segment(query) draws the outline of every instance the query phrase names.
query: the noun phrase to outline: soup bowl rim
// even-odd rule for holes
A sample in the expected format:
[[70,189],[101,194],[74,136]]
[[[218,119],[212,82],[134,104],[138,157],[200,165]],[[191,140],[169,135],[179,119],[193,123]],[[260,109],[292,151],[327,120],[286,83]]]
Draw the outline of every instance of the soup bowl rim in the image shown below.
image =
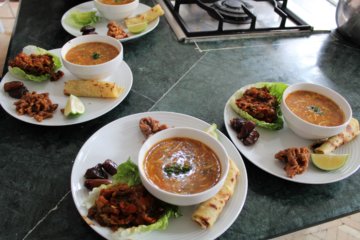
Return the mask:
[[[140,0],[134,0],[128,3],[124,4],[108,4],[104,3],[100,0],[95,0],[93,1],[100,5],[104,7],[117,8],[118,8],[118,10],[124,9],[124,11],[130,11],[126,9],[123,8],[127,8],[132,5],[138,5],[139,1]],[[131,12],[131,9],[130,10]]]
[[[203,131],[188,127],[175,127],[163,130],[149,137],[144,143],[139,151],[138,160],[139,171],[141,180],[145,188],[153,195],[161,200],[172,204],[184,206],[197,204],[213,197],[220,189],[223,185],[227,176],[229,169],[229,164],[230,166],[228,155],[223,145],[218,141]],[[210,148],[218,157],[221,167],[221,175],[219,180],[216,184],[205,190],[197,193],[181,194],[168,191],[161,188],[149,179],[149,178],[145,172],[144,161],[148,152],[153,146],[162,141],[168,139],[174,138],[176,137],[187,138],[196,140],[201,142]],[[178,133],[187,131],[184,136]],[[198,138],[206,139],[206,143]],[[214,145],[218,145],[216,149],[214,149]],[[209,146],[211,142],[211,146]]]

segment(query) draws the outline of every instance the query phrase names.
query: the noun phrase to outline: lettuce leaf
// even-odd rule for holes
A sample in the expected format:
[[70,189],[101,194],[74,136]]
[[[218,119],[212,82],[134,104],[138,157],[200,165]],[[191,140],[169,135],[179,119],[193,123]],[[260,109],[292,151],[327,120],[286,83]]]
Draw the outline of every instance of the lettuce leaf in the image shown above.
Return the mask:
[[[63,66],[62,65],[60,58],[54,54],[42,48],[33,45],[29,45],[23,48],[23,53],[29,55],[33,54],[38,55],[44,55],[46,54],[51,56],[54,64],[54,71],[60,70],[59,69]],[[45,74],[38,76],[30,74],[28,74],[23,70],[18,67],[9,67],[9,72],[15,76],[16,77],[21,79],[25,79],[38,82],[46,81],[46,80],[50,79],[50,74]]]
[[[109,187],[119,183],[126,183],[131,186],[134,185],[141,184],[141,181],[139,173],[138,166],[132,162],[130,156],[127,161],[119,165],[117,169],[117,173],[113,177],[113,183],[109,185],[102,185],[99,187],[95,188],[90,192],[88,197],[85,201],[84,204],[87,209],[91,208],[96,200],[100,194],[101,190]],[[166,208],[165,214],[156,222],[152,224],[148,225],[140,225],[136,227],[126,228],[120,228],[112,234],[112,239],[121,239],[129,235],[136,233],[141,233],[149,231],[158,230],[163,230],[167,228],[169,223],[169,219],[173,217],[176,218],[182,215],[179,212],[178,207],[168,204]]]
[[72,27],[80,29],[82,27],[88,25],[93,25],[99,21],[100,19],[100,17],[95,14],[98,12],[94,11],[83,12],[75,10],[74,10],[66,17],[65,22]]
[[125,229],[119,229],[115,232],[112,234],[113,239],[121,239],[129,235],[137,233],[141,233],[156,230],[165,230],[168,226],[170,217],[171,218],[176,218],[180,216],[179,212],[178,214],[178,209],[173,207],[174,208],[171,208],[167,209],[166,213],[156,222],[152,224],[148,225],[142,225]]
[[131,161],[130,156],[127,161],[119,165],[117,169],[117,173],[113,176],[113,182],[116,183],[125,183],[131,186],[139,184],[141,184],[141,181],[139,173],[138,166]]
[[279,103],[277,107],[276,106],[277,120],[273,123],[268,123],[264,121],[261,121],[251,116],[251,115],[244,111],[239,108],[236,104],[236,99],[240,98],[244,93],[246,89],[241,89],[234,93],[232,97],[230,99],[230,105],[235,112],[243,118],[255,122],[257,126],[265,128],[272,130],[278,130],[283,128],[283,122],[282,113],[280,108],[280,104],[282,100],[282,97],[283,93],[288,86],[287,84],[279,82],[271,83],[273,82],[261,82],[253,85],[251,86],[258,88],[264,87],[268,88],[270,94],[277,98],[278,103]]

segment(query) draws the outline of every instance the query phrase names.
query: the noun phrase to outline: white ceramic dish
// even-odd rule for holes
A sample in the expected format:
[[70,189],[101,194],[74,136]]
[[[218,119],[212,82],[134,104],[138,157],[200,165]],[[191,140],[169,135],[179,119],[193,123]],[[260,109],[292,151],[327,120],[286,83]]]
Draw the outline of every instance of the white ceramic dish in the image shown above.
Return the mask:
[[[61,48],[61,56],[62,62],[67,69],[74,75],[81,79],[104,80],[114,73],[119,67],[123,61],[124,48],[120,42],[113,38],[107,36],[95,35],[87,35],[83,36],[80,36],[70,40]],[[116,57],[108,61],[101,64],[91,65],[83,65],[75,64],[66,60],[66,54],[73,48],[81,44],[88,43],[90,42],[99,42],[109,44],[117,49],[119,53]]]
[[[92,0],[78,5],[70,9],[62,16],[61,23],[62,27],[70,34],[74,36],[80,36],[82,35],[79,29],[73,27],[68,25],[65,20],[70,13],[72,11],[76,10],[84,12],[87,11],[97,11]],[[149,33],[155,29],[159,23],[159,17],[157,19],[149,23],[145,31],[138,34],[133,34],[129,32],[123,22],[119,22],[123,28],[128,34],[130,37],[118,40],[121,42],[125,42],[131,40],[136,39],[145,35]],[[94,25],[96,32],[100,35],[107,35],[108,27],[107,29],[108,19],[102,18],[99,22]],[[143,13],[151,8],[145,4],[139,3],[139,5],[132,15],[134,16],[138,14]]]
[[[238,116],[232,109],[228,101],[224,110],[224,122],[229,135],[235,145],[248,160],[263,170],[273,175],[283,179],[289,181],[307,184],[324,184],[339,181],[348,177],[357,171],[360,166],[360,137],[358,137],[351,142],[338,148],[334,153],[349,153],[350,155],[346,165],[337,170],[329,172],[317,169],[312,163],[310,163],[308,169],[303,173],[291,178],[287,177],[285,172],[283,169],[284,165],[278,160],[274,158],[274,155],[281,150],[292,147],[297,147],[310,146],[314,141],[304,139],[299,137],[290,130],[285,123],[283,129],[277,131],[273,131],[257,127],[256,128],[260,135],[259,139],[256,144],[249,146],[244,146],[241,141],[237,139],[235,131],[231,128],[230,123],[231,119]],[[243,87],[245,90],[253,85],[248,85]]]
[[[84,181],[83,177],[85,170],[108,158],[118,163],[125,162],[129,156],[135,163],[138,156],[138,152],[142,145],[145,139],[139,129],[139,120],[144,117],[152,117],[169,126],[182,127],[192,127],[203,131],[211,125],[194,117],[182,114],[167,112],[145,112],[121,118],[105,126],[92,135],[85,143],[80,150],[75,160],[71,175],[71,189],[73,198],[76,206],[81,216],[87,216],[87,211],[84,205],[84,201],[88,196],[88,191],[83,185]],[[130,239],[152,240],[150,239],[164,240],[173,239],[171,240],[193,239],[202,240],[215,239],[228,229],[237,218],[244,204],[246,197],[248,183],[246,169],[240,154],[231,142],[224,134],[218,131],[221,142],[224,146],[229,156],[236,164],[240,170],[240,174],[234,194],[227,203],[217,221],[212,228],[206,230],[202,229],[194,222],[190,218],[196,206],[180,207],[182,216],[176,219],[171,219],[168,228],[163,231],[153,231],[147,233],[132,235],[127,238]],[[89,226],[106,239],[111,239],[112,233],[110,229],[95,224]],[[103,148],[103,152],[98,150]]]
[[[9,72],[5,75],[0,84],[0,102],[5,111],[9,113],[12,116],[22,121],[33,124],[47,126],[60,126],[76,124],[88,121],[96,118],[108,112],[120,104],[125,98],[131,89],[133,81],[133,76],[131,70],[127,64],[123,61],[122,63],[115,73],[106,80],[115,82],[115,83],[124,88],[124,90],[118,98],[114,99],[88,98],[81,97],[81,100],[84,104],[86,109],[84,114],[76,118],[66,118],[60,111],[60,109],[65,107],[68,96],[63,95],[64,82],[68,80],[76,79],[76,77],[70,73],[67,69],[63,67],[60,70],[64,71],[64,76],[56,82],[47,81],[39,83],[27,80],[21,80],[30,91],[35,91],[39,93],[48,92],[49,96],[53,103],[59,104],[58,108],[55,112],[53,118],[46,119],[41,122],[37,122],[34,118],[24,115],[21,116],[16,113],[14,103],[16,99],[10,97],[3,89],[3,85],[7,82],[19,80],[9,73]],[[49,51],[60,57],[60,49],[56,49]]]
[[139,0],[134,0],[131,2],[126,4],[116,5],[105,4],[98,0],[94,0],[94,4],[97,9],[101,14],[104,17],[109,20],[122,20],[125,18],[130,16],[137,8],[139,4]]
[[[344,131],[346,127],[349,123],[352,117],[352,111],[351,107],[344,97],[343,97],[332,89],[320,85],[309,83],[298,83],[290,86],[284,91],[281,105],[281,109],[285,120],[289,128],[297,135],[303,138],[308,139],[321,139],[330,137],[338,134]],[[324,96],[332,100],[343,110],[345,118],[345,122],[341,125],[329,127],[317,125],[305,121],[299,117],[290,110],[286,104],[285,100],[290,93],[300,90],[305,91],[310,91],[315,92]]]
[[[201,203],[211,198],[220,190],[224,183],[229,170],[229,158],[224,148],[221,143],[203,131],[191,128],[177,127],[175,128],[169,128],[151,136],[146,140],[139,151],[138,162],[140,177],[145,188],[154,196],[163,201],[174,205],[183,206],[187,206]],[[193,194],[178,194],[166,191],[160,188],[147,177],[144,167],[144,160],[149,150],[156,144],[161,141],[175,137],[183,137],[193,139],[201,142],[213,150],[218,157],[221,165],[221,176],[218,182],[213,186],[205,191]]]

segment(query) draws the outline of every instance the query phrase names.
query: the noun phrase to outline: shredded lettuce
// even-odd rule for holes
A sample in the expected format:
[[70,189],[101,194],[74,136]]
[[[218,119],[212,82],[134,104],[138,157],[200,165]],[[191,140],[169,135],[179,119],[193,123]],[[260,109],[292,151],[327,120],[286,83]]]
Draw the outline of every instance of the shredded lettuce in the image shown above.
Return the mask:
[[269,90],[270,94],[276,97],[279,104],[276,108],[277,118],[275,122],[273,123],[268,123],[264,121],[261,121],[251,116],[251,115],[244,111],[239,108],[236,104],[236,99],[240,98],[244,93],[246,91],[241,89],[234,93],[230,100],[230,105],[234,111],[238,114],[243,118],[255,122],[257,126],[265,128],[272,130],[278,130],[283,128],[283,122],[282,113],[280,108],[280,104],[282,100],[282,97],[283,93],[288,86],[287,84],[279,82],[271,83],[273,82],[261,82],[253,85],[254,87],[259,88],[265,87]]
[[100,19],[100,17],[95,14],[98,12],[94,11],[83,12],[75,10],[74,10],[66,17],[65,22],[72,27],[80,29],[82,27],[88,25],[93,25],[99,21]]
[[[100,191],[116,184],[121,183],[126,183],[130,186],[134,185],[141,184],[139,173],[138,166],[132,162],[130,156],[127,161],[119,165],[117,169],[117,173],[113,177],[113,183],[109,185],[102,185],[99,187],[95,188],[89,193],[89,197],[85,200],[84,204],[87,209],[91,208],[96,200],[100,194]],[[152,224],[148,225],[140,225],[136,227],[126,228],[120,228],[115,232],[113,234],[112,239],[121,239],[131,234],[137,233],[141,233],[156,230],[162,230],[166,229],[169,223],[169,219],[173,217],[174,218],[181,216],[177,206],[167,205],[165,213],[158,221]]]
[[[42,48],[33,45],[29,45],[23,48],[23,53],[29,55],[33,54],[38,55],[44,55],[46,54],[51,56],[54,64],[54,71],[60,70],[59,69],[63,66],[62,65],[60,58],[54,54]],[[15,76],[16,77],[21,79],[25,79],[38,82],[46,81],[46,80],[50,79],[50,74],[45,74],[38,76],[30,74],[28,74],[23,70],[18,67],[9,67],[9,72]]]

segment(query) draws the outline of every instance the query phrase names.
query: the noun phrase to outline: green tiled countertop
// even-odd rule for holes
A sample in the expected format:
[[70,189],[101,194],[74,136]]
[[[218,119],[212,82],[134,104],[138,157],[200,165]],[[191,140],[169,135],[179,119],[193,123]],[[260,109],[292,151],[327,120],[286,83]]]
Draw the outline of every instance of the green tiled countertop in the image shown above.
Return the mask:
[[[165,18],[161,17],[159,26],[152,32],[136,40],[124,43],[125,54],[124,58],[133,72],[134,84],[128,96],[120,105],[108,113],[94,120],[77,125],[62,127],[47,127],[31,125],[15,119],[0,108],[0,155],[1,193],[0,197],[1,209],[0,239],[76,239],[100,239],[99,235],[90,229],[77,212],[70,193],[70,177],[73,162],[83,143],[96,131],[109,122],[130,114],[149,111],[170,111],[188,114],[210,123],[216,123],[222,132],[226,134],[223,118],[223,112],[225,103],[235,90],[247,84],[262,81],[280,81],[288,83],[305,82],[312,82],[328,86],[346,97],[352,107],[354,116],[360,119],[360,49],[344,41],[333,33],[290,38],[265,38],[183,44],[177,41]],[[249,180],[248,193],[244,207],[235,223],[218,239],[266,239],[304,228],[359,211],[360,207],[360,174],[357,172],[347,179],[334,183],[322,185],[306,185],[289,182],[273,176],[263,171],[244,158]],[[12,58],[25,46],[29,44],[37,45],[47,49],[59,48],[72,37],[63,30],[60,23],[61,16],[69,9],[82,1],[53,1],[27,0],[21,2],[19,16],[10,47],[8,59]],[[154,5],[152,1],[143,1],[149,5]]]

